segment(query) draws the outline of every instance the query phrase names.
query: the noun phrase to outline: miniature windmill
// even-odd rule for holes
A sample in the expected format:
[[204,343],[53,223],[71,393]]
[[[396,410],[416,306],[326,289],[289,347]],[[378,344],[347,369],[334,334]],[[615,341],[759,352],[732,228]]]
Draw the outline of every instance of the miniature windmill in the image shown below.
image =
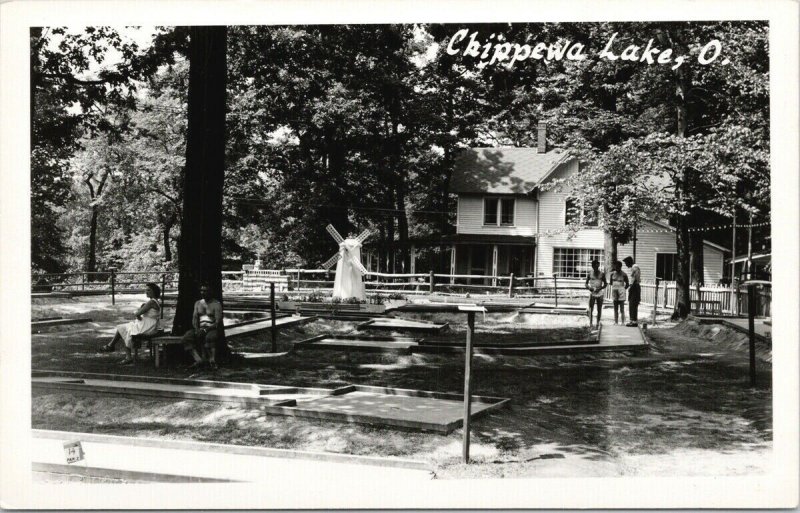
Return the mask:
[[336,270],[333,293],[333,297],[343,299],[354,297],[365,300],[365,292],[363,277],[368,271],[362,264],[360,258],[360,249],[363,243],[371,234],[370,230],[365,230],[355,238],[344,239],[330,223],[326,228],[328,232],[339,245],[339,252],[322,264],[325,269],[329,269],[336,263]]

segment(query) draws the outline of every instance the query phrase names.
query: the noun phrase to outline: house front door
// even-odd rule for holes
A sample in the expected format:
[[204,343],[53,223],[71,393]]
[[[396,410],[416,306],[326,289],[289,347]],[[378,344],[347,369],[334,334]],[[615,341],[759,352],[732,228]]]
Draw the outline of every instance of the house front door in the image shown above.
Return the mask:
[[[484,276],[491,273],[487,271],[487,263],[489,260],[489,252],[492,247],[485,245],[475,245],[471,247],[471,254],[469,274]],[[481,284],[485,281],[481,279],[479,280],[470,280],[470,283]]]
[[526,276],[532,272],[532,264],[533,246],[509,246],[509,261],[507,271],[509,273],[513,273],[517,277],[521,277]]

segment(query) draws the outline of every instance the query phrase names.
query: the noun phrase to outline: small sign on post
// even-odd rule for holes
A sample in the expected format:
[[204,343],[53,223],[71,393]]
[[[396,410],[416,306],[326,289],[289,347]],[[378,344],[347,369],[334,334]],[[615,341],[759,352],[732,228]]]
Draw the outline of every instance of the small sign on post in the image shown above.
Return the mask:
[[458,311],[467,312],[468,328],[466,336],[465,359],[464,405],[464,413],[463,426],[464,430],[463,439],[463,448],[462,452],[464,463],[469,463],[470,435],[471,399],[471,368],[472,352],[474,333],[474,328],[475,312],[481,312],[486,313],[487,310],[483,307],[475,305],[458,305]]
[[63,445],[66,460],[68,464],[76,463],[83,460],[85,455],[80,441],[71,441],[69,442],[64,442]]

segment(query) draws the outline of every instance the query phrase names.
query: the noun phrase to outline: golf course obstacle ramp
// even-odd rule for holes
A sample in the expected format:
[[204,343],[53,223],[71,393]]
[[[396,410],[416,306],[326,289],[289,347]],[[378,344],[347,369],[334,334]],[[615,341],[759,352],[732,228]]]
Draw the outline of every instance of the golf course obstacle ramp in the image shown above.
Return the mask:
[[[463,395],[428,391],[356,385],[348,385],[334,389],[194,380],[55,371],[33,371],[32,376],[32,389],[39,392],[111,395],[135,399],[141,397],[181,400],[199,400],[236,403],[244,407],[257,408],[268,414],[372,425],[407,430],[427,431],[446,434],[460,427],[463,421]],[[471,418],[481,416],[506,405],[510,399],[493,397],[473,396]]]
[[361,330],[405,331],[410,332],[430,333],[432,334],[441,332],[448,327],[448,323],[439,324],[431,322],[413,320],[391,317],[384,317],[386,318],[371,319],[358,325],[356,329]]
[[538,314],[561,315],[588,315],[588,309],[586,306],[574,305],[562,305],[558,306],[546,304],[537,304],[535,303],[519,310],[518,314]]
[[385,336],[374,336],[357,334],[349,335],[329,335],[323,334],[295,343],[292,350],[329,350],[354,351],[378,353],[411,354],[412,348],[418,345],[419,339],[407,337]]
[[31,322],[31,328],[34,333],[43,328],[66,325],[79,324],[92,322],[92,318],[55,318],[51,319],[41,320]]

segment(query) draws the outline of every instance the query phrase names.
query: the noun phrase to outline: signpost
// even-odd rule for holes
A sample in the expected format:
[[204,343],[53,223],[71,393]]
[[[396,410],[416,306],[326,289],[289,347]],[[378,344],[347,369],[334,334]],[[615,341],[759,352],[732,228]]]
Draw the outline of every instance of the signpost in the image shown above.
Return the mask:
[[470,433],[471,401],[471,367],[475,314],[477,312],[486,312],[486,308],[475,305],[459,305],[457,310],[467,313],[467,317],[468,327],[466,336],[465,359],[464,403],[463,438],[463,448],[462,452],[464,463],[469,463]]

